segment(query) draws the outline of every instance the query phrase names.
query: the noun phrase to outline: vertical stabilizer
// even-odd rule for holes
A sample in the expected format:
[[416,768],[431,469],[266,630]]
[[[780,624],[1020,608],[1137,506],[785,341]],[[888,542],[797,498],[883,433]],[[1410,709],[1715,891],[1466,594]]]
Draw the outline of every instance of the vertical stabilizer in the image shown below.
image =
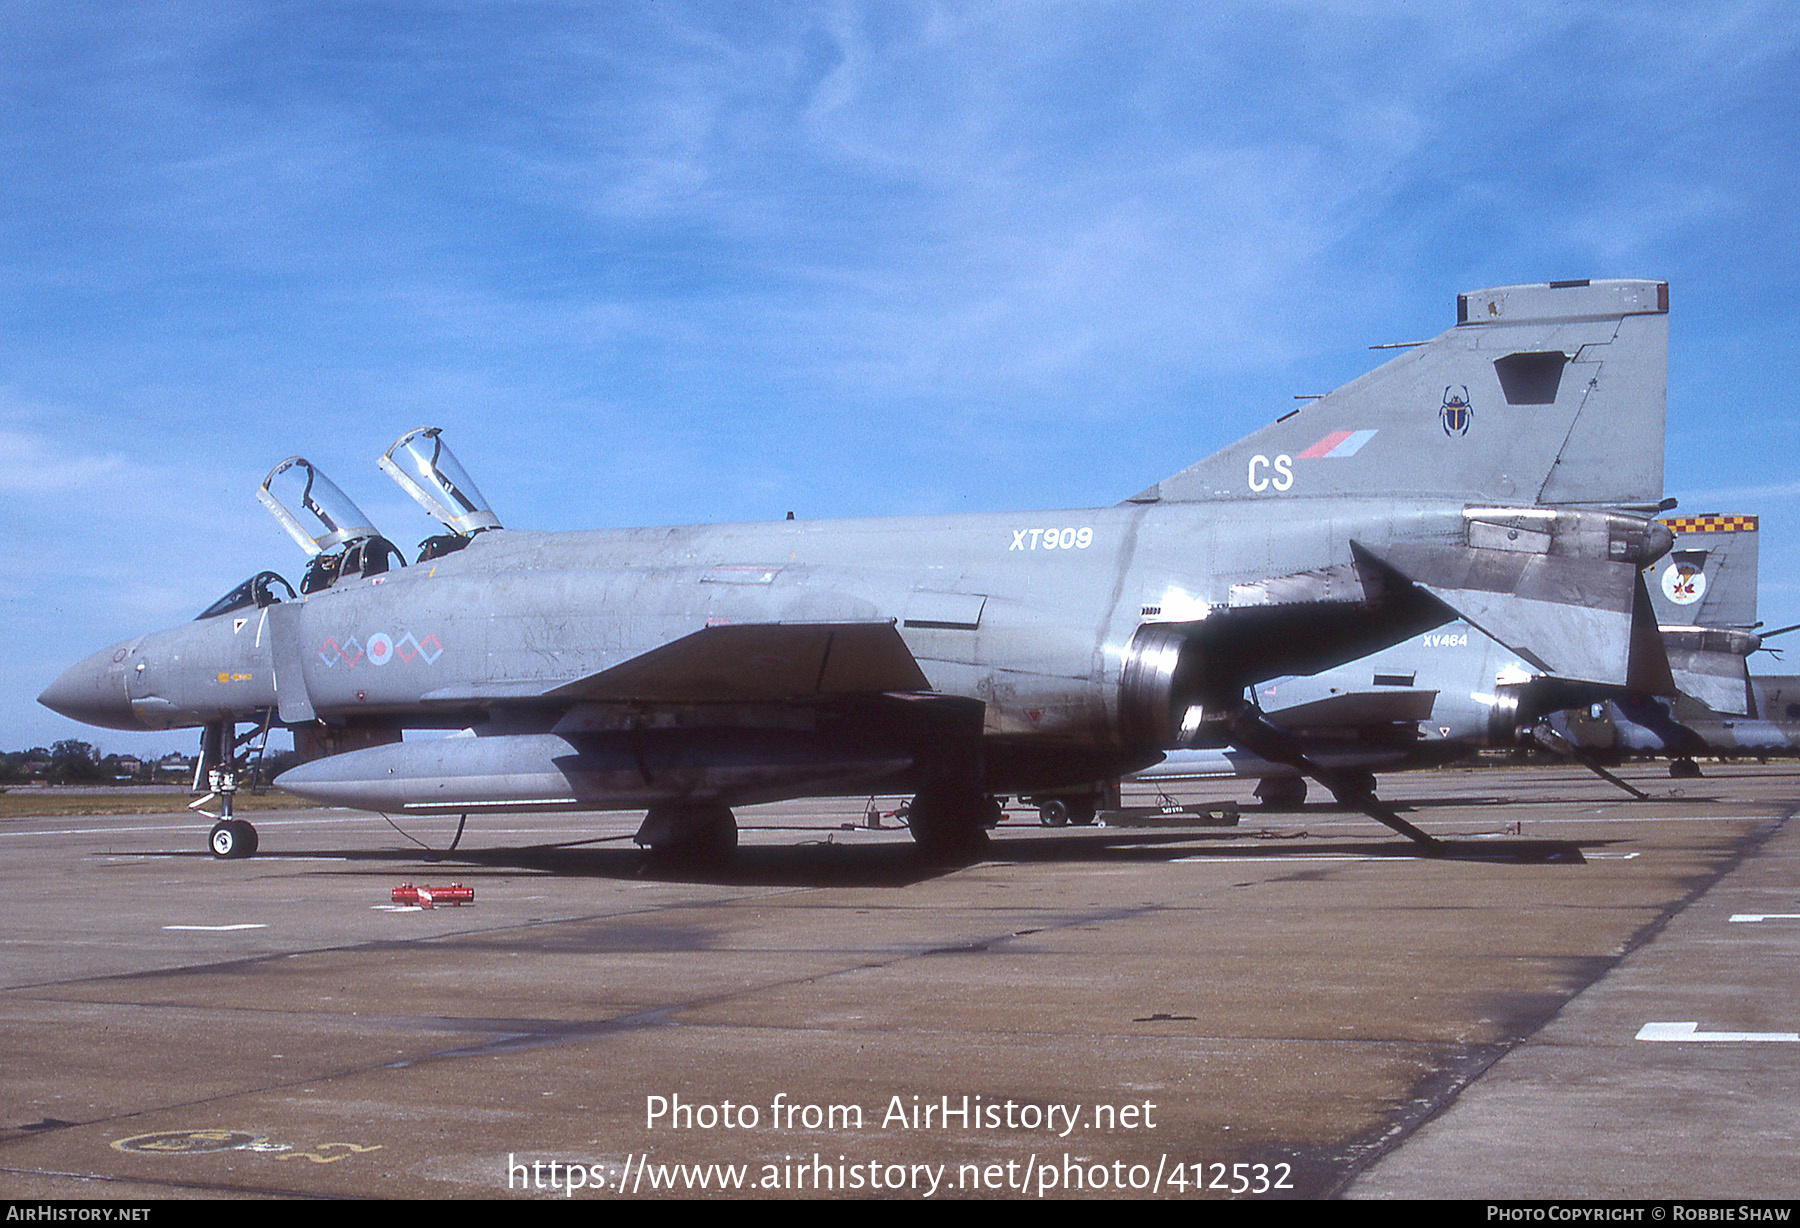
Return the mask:
[[1750,629],[1757,625],[1757,593],[1759,577],[1758,517],[1751,515],[1707,515],[1665,517],[1662,522],[1675,535],[1671,552],[1650,569],[1649,590],[1660,625]]
[[1683,694],[1721,715],[1742,716],[1755,712],[1747,659],[1762,643],[1757,634],[1758,520],[1756,516],[1707,514],[1666,518],[1662,522],[1675,537],[1670,553],[1647,569],[1645,577],[1676,684]]
[[1654,511],[1662,497],[1667,355],[1668,283],[1648,280],[1578,280],[1492,288],[1459,295],[1457,326],[1132,498],[1131,502],[1290,498],[1307,495],[1446,498],[1514,505],[1531,503]]

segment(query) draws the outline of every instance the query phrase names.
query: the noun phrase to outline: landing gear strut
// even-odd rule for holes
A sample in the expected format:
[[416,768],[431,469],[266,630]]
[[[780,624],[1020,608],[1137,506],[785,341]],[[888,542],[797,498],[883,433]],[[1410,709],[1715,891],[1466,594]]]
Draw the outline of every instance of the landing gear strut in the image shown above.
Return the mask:
[[[196,767],[195,791],[204,779],[209,792],[189,804],[189,808],[217,820],[209,834],[208,845],[214,856],[220,859],[240,859],[254,856],[260,843],[252,823],[234,817],[234,798],[238,787],[236,722],[215,722],[203,727],[200,757]],[[206,809],[207,804],[217,799],[218,811]]]

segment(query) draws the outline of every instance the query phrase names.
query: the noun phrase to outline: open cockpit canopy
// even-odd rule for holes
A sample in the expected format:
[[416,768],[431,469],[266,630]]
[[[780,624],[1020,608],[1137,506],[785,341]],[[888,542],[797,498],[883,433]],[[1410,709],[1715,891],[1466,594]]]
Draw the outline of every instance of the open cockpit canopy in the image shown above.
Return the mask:
[[466,538],[484,530],[501,528],[500,521],[470,477],[441,436],[441,428],[426,426],[409,432],[399,438],[380,459],[379,464],[420,506],[454,533]]
[[372,576],[389,570],[396,558],[404,566],[398,550],[376,530],[364,512],[307,459],[295,455],[283,461],[270,472],[256,493],[259,500],[313,559],[301,583],[301,591],[308,594],[328,587],[340,578],[358,575]]
[[316,556],[362,538],[380,536],[368,517],[333,482],[302,456],[293,456],[281,462],[267,475],[256,496],[309,556]]

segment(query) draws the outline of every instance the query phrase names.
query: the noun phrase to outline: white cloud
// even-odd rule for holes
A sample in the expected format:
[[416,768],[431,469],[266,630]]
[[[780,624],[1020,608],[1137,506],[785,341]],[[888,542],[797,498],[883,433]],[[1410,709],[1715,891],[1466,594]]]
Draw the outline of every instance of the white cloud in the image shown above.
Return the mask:
[[57,494],[85,494],[92,498],[105,498],[116,489],[127,466],[126,457],[116,452],[85,455],[63,455],[56,443],[41,436],[0,428],[0,495],[33,497]]

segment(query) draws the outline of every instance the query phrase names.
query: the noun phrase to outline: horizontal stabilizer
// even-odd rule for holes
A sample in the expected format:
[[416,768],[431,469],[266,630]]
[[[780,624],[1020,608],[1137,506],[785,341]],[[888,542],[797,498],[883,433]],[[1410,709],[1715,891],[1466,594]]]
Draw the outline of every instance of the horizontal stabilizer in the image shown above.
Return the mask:
[[1615,686],[1643,683],[1645,689],[1668,694],[1667,667],[1659,638],[1633,634],[1645,621],[1655,631],[1646,593],[1642,595],[1642,612],[1636,609],[1644,586],[1633,563],[1461,546],[1399,544],[1376,550],[1358,549],[1393,569],[1493,639],[1509,647],[1543,673],[1556,678]]
[[930,690],[929,683],[891,621],[858,623],[745,623],[708,627],[608,669],[545,693],[546,698],[592,701],[709,702],[764,702]]
[[1734,653],[1697,650],[1670,646],[1668,655],[1674,683],[1680,692],[1704,704],[1715,712],[1735,716],[1749,716],[1752,710],[1748,664],[1746,657]]

